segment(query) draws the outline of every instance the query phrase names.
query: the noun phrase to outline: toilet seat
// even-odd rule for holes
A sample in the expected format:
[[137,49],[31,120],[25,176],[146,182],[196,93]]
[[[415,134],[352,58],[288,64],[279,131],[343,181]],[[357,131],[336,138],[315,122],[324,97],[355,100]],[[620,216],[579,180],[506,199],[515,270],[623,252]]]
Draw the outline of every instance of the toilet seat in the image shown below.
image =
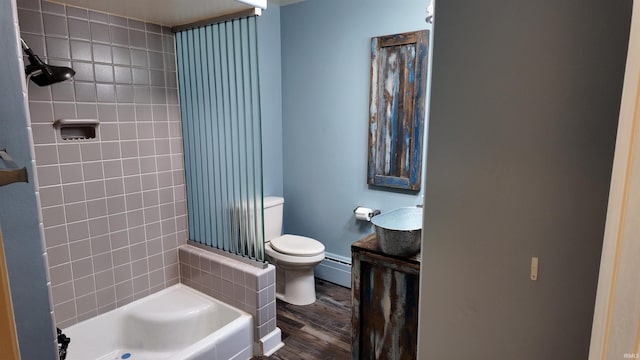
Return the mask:
[[266,242],[265,245],[265,252],[267,260],[274,265],[277,266],[279,265],[284,268],[306,268],[314,266],[321,262],[326,257],[324,252],[314,256],[310,256],[288,255],[280,252],[273,249],[270,242]]
[[272,249],[283,254],[295,256],[300,256],[309,257],[321,254],[325,251],[324,245],[318,241],[314,239],[302,236],[292,235],[287,234],[271,240],[270,243]]

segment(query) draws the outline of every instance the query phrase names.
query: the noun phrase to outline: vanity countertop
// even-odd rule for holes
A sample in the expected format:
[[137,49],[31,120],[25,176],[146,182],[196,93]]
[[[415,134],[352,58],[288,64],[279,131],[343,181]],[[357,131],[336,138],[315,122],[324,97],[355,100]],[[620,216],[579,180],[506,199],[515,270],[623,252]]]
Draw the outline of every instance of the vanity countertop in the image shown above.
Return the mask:
[[419,265],[421,261],[421,252],[413,256],[393,256],[385,254],[381,251],[377,241],[375,233],[372,233],[361,239],[353,243],[351,246],[352,251],[357,249],[364,250],[386,257],[400,260]]

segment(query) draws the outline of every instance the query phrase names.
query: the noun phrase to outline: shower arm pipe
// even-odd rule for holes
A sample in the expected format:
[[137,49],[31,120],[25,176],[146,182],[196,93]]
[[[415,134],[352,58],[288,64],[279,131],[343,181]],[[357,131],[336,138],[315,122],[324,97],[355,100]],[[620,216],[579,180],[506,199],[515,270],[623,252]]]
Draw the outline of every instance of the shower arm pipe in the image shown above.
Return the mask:
[[[29,58],[30,64],[33,64],[34,61],[37,61],[42,62],[42,61],[33,51],[24,40],[20,36],[21,45],[23,50]],[[42,69],[38,69],[38,70],[30,72],[27,77],[28,80],[31,76],[36,76],[42,73]]]
[[29,46],[26,43],[21,37],[20,39],[22,46],[23,50],[27,51],[25,50],[29,49],[30,50]]
[[[23,50],[27,55],[30,59],[30,62],[32,57],[37,57],[33,51],[24,40],[20,36],[21,45]],[[38,75],[38,73],[39,72],[35,71],[34,72],[29,75]],[[39,70],[40,74],[42,71],[43,70]]]
[[[21,45],[24,52],[29,56],[34,56],[34,54],[32,50],[24,40],[20,36]],[[31,72],[26,75],[26,82],[28,83],[32,76],[36,76],[42,73],[42,70],[38,69],[38,70]]]

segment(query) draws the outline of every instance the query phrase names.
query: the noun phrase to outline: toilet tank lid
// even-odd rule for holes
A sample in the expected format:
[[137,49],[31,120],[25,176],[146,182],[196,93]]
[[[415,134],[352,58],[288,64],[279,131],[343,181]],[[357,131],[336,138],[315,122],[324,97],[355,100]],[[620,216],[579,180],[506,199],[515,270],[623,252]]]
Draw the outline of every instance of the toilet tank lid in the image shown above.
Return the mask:
[[263,208],[268,208],[279,205],[284,203],[284,199],[283,197],[275,196],[267,196],[263,198]]
[[318,255],[324,252],[325,248],[323,244],[316,240],[308,237],[286,234],[270,241],[272,248],[278,252],[289,255],[300,256],[313,256]]

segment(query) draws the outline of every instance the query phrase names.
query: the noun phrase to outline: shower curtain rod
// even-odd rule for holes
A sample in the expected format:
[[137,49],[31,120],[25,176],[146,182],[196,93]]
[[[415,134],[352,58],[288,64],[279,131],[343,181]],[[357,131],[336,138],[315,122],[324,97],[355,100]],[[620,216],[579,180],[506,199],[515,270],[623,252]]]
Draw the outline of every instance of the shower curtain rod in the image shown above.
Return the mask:
[[212,25],[232,20],[250,17],[253,16],[260,16],[262,13],[262,9],[257,7],[225,15],[215,17],[195,22],[182,25],[175,26],[170,29],[174,33],[181,31],[205,26]]

